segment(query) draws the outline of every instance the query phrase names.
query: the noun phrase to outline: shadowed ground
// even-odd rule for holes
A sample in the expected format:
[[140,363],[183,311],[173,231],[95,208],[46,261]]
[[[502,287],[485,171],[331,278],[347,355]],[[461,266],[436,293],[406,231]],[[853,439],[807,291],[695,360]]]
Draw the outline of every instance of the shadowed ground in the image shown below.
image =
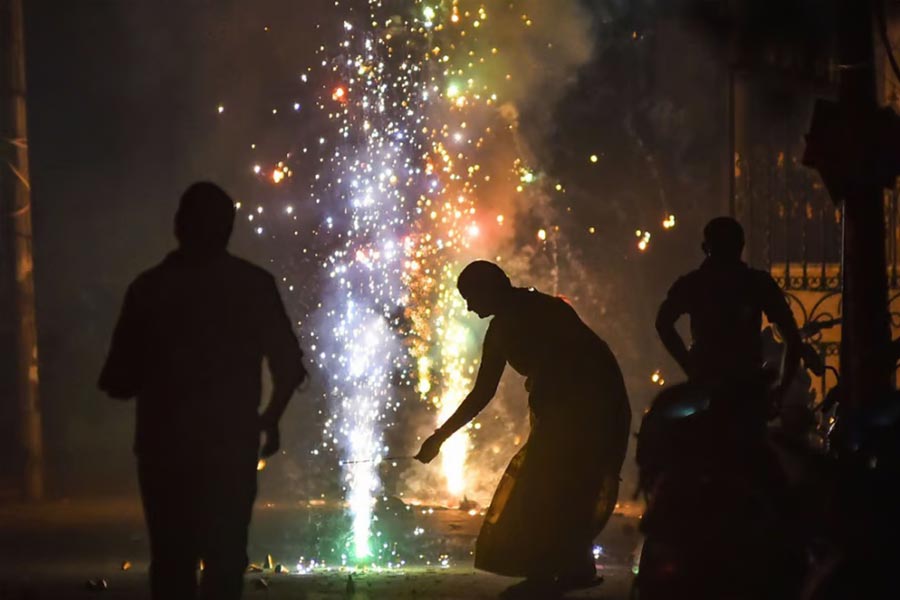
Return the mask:
[[[462,599],[492,598],[516,580],[474,571],[471,554],[482,516],[457,510],[406,507],[396,502],[381,507],[379,524],[391,539],[389,545],[406,564],[398,569],[362,569],[352,573],[353,583],[348,593],[349,571],[337,562],[298,574],[298,562],[307,570],[312,552],[320,557],[335,548],[332,529],[339,529],[340,507],[278,504],[259,502],[251,529],[249,552],[252,563],[266,568],[267,555],[291,573],[248,573],[245,598],[298,599],[354,598],[359,599],[419,598]],[[134,500],[104,500],[98,502],[60,501],[37,506],[0,505],[0,599],[122,598],[147,599],[148,548],[139,504]],[[597,564],[606,581],[599,587],[571,594],[572,598],[627,599],[631,583],[631,564],[636,543],[635,520],[620,515],[614,518],[599,542],[604,547]],[[101,579],[108,583],[108,590],[89,591],[87,581]],[[121,570],[124,562],[131,563],[127,571]]]

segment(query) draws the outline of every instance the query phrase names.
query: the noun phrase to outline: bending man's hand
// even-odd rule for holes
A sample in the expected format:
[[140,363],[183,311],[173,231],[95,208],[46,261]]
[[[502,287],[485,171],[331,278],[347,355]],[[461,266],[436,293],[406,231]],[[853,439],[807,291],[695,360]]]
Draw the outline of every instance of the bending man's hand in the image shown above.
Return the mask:
[[424,441],[415,459],[425,464],[430,463],[439,453],[442,445],[445,440],[443,436],[436,432]]

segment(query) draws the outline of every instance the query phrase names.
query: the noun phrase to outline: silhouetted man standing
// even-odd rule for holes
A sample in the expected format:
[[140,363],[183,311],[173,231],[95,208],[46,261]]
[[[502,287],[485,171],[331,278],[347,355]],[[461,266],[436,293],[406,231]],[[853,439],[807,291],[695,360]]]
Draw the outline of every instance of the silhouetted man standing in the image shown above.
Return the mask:
[[[159,264],[140,275],[128,289],[99,385],[111,398],[137,398],[136,452],[142,497],[151,546],[150,588],[154,599],[177,600],[197,597],[196,569],[200,558],[206,563],[199,592],[203,598],[221,600],[240,598],[246,562],[247,533],[256,492],[257,458],[271,456],[279,447],[278,423],[295,388],[306,378],[301,352],[272,276],[262,269],[227,253],[235,212],[231,198],[215,184],[202,182],[190,186],[182,197],[175,219],[175,233],[180,246]],[[262,358],[267,359],[273,382],[273,394],[264,412],[259,415]],[[261,431],[266,439],[260,450]]]
[[[663,344],[691,380],[708,381],[720,380],[747,381],[758,375],[763,363],[761,329],[763,313],[777,327],[786,344],[780,391],[786,389],[798,368],[802,343],[792,314],[777,284],[767,272],[750,268],[741,259],[744,243],[744,233],[740,223],[729,217],[717,217],[705,226],[702,248],[707,257],[699,268],[678,279],[671,288],[658,313],[656,327]],[[675,328],[675,323],[684,313],[690,316],[692,343],[690,351]]]

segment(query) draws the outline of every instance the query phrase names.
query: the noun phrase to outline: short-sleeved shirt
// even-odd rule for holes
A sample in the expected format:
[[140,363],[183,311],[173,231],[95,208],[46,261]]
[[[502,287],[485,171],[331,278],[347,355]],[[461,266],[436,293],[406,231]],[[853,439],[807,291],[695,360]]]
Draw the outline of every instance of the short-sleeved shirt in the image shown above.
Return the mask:
[[669,291],[662,309],[674,318],[684,314],[689,315],[692,340],[690,351],[693,365],[701,376],[716,376],[749,374],[762,366],[761,326],[763,313],[772,323],[784,323],[794,318],[778,285],[767,272],[750,268],[743,262],[720,263],[707,259],[700,268],[678,279]]
[[136,454],[148,457],[208,453],[256,452],[259,443],[258,410],[261,398],[262,360],[266,357],[275,385],[296,387],[304,376],[302,354],[273,277],[265,270],[224,252],[216,256],[194,257],[176,250],[158,265],[141,274],[129,287],[99,384],[100,388],[117,398],[137,397]]

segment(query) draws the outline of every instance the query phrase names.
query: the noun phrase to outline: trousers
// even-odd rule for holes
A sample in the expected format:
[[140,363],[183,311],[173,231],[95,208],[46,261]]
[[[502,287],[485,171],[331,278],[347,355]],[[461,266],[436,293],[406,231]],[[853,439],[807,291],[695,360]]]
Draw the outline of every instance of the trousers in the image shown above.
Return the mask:
[[[193,460],[138,457],[138,471],[141,494],[151,549],[150,581],[151,595],[154,600],[238,600],[242,595],[244,573],[248,563],[246,551],[248,530],[257,489],[256,480],[256,455],[249,456]],[[203,567],[198,585],[197,570],[201,560]]]

